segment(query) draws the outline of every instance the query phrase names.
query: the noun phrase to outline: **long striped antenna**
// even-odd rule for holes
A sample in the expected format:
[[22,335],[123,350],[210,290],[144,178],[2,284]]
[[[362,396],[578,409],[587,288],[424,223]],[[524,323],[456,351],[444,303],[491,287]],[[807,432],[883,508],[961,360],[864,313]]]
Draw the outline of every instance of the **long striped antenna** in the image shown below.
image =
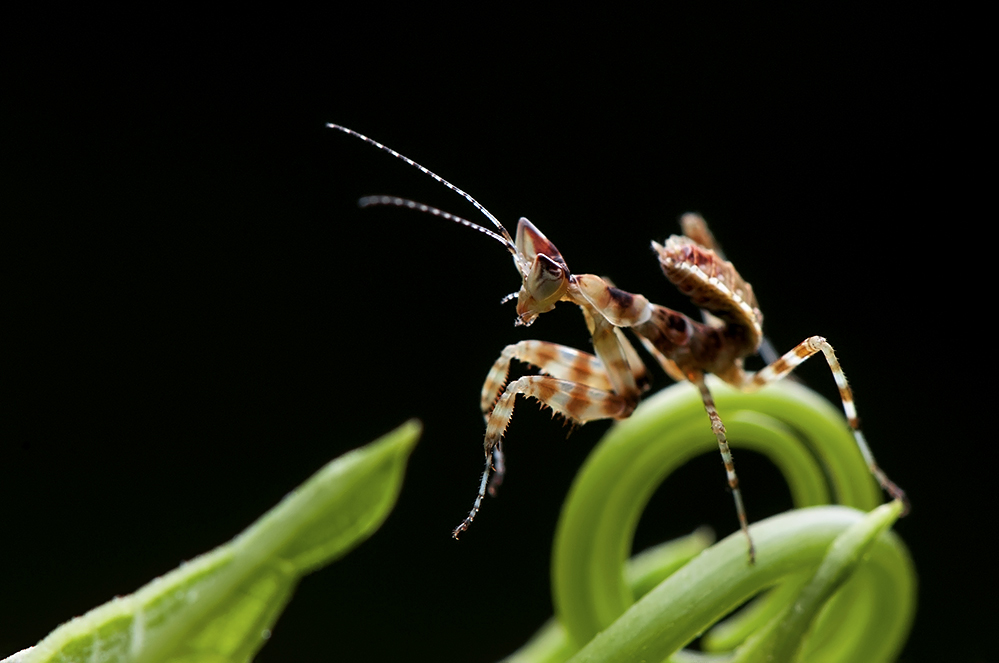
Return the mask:
[[377,205],[385,205],[405,207],[438,216],[477,230],[503,243],[514,256],[520,267],[520,255],[512,238],[500,221],[481,204],[469,194],[420,164],[400,153],[366,136],[346,127],[333,123],[327,123],[326,126],[356,137],[408,163],[463,197],[490,220],[500,232],[495,232],[468,220],[429,206],[409,200],[388,196],[371,196],[363,198],[358,202],[361,207]]
[[358,205],[362,208],[373,206],[389,206],[404,207],[443,218],[476,230],[506,245],[509,250],[516,254],[516,247],[509,237],[505,237],[491,230],[473,222],[434,207],[407,199],[391,196],[366,196],[358,200]]

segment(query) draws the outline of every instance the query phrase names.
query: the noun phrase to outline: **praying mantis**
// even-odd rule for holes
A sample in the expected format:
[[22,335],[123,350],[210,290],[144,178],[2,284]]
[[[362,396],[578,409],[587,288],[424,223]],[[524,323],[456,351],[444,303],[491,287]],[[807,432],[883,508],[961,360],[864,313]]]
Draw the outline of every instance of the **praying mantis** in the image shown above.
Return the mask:
[[[862,432],[851,389],[832,346],[822,336],[811,336],[756,373],[743,368],[744,358],[758,353],[763,342],[763,317],[752,288],[723,256],[703,217],[686,213],[681,219],[682,235],[672,235],[663,244],[651,243],[665,277],[702,311],[703,321],[649,301],[644,295],[623,291],[598,275],[573,273],[555,244],[526,218],[520,218],[513,238],[499,220],[473,197],[415,161],[370,138],[332,122],[326,126],[344,132],[401,159],[465,198],[492,223],[494,230],[428,205],[392,196],[362,197],[360,206],[387,205],[414,209],[475,229],[503,245],[511,253],[522,287],[502,301],[516,300],[515,326],[529,326],[562,301],[579,306],[592,339],[593,354],[548,341],[526,340],[506,346],[489,371],[481,391],[480,404],[486,423],[484,442],[485,466],[471,511],[451,533],[456,540],[473,522],[487,493],[495,494],[506,473],[502,441],[518,396],[534,399],[576,424],[603,419],[625,419],[634,411],[647,383],[647,368],[623,330],[629,329],[672,379],[690,382],[699,392],[723,461],[741,529],[747,539],[749,563],[755,562],[755,552],[726,430],[704,376],[710,373],[742,391],[751,392],[784,378],[805,360],[821,352],[834,376],[848,423],[866,464],[885,492],[909,508],[905,493],[879,467]],[[539,374],[520,377],[508,384],[509,369],[513,359],[534,367]]]

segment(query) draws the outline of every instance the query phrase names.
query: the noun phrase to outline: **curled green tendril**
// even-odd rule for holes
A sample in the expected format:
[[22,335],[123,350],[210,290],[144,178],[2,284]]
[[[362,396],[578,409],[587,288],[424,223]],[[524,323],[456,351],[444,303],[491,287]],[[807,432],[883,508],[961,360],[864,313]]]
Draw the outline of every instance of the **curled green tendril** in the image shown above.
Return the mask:
[[[616,425],[595,449],[577,477],[563,509],[553,550],[552,579],[556,618],[508,661],[715,661],[891,661],[898,655],[911,627],[915,609],[916,584],[913,564],[902,542],[888,530],[902,509],[896,502],[871,511],[882,499],[841,413],[814,392],[793,383],[773,385],[756,394],[743,394],[713,381],[712,390],[732,445],[765,454],[785,476],[797,509],[750,526],[757,549],[757,564],[749,565],[745,538],[738,532],[711,548],[703,533],[647,551],[629,561],[634,532],[648,500],[665,477],[692,457],[718,449],[696,391],[683,384],[665,390],[642,404],[630,418]],[[729,620],[710,628],[747,599],[769,590]],[[703,632],[702,653],[680,649]],[[843,506],[817,506],[834,501]]]

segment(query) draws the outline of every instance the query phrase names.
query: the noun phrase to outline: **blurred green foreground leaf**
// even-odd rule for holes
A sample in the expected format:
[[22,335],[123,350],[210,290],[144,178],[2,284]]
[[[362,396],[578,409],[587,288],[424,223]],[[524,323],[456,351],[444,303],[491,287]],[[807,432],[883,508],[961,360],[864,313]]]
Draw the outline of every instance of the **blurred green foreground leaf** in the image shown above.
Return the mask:
[[270,631],[301,577],[341,557],[373,533],[382,524],[396,501],[403,479],[406,462],[420,434],[420,424],[412,420],[382,438],[331,461],[236,538],[144,586],[132,595],[117,598],[59,627],[35,646],[5,659],[1,663],[51,663],[75,661],[103,661],[213,663],[249,661],[268,639]]

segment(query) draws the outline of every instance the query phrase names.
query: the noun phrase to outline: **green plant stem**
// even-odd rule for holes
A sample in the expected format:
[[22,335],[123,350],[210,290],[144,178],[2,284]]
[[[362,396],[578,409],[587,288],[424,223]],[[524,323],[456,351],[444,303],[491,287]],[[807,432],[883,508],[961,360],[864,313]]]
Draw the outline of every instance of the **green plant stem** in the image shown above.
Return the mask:
[[[753,532],[759,553],[756,565],[749,565],[746,559],[744,539],[737,533],[708,549],[637,602],[610,626],[595,637],[571,659],[572,663],[651,661],[663,661],[693,639],[707,627],[755,593],[773,585],[784,577],[805,571],[811,573],[819,567],[835,539],[855,525],[865,526],[866,514],[844,507],[828,506],[792,511],[754,525]],[[882,538],[874,538],[899,513],[900,505],[889,504],[876,514],[876,523],[863,532],[872,536],[878,566],[897,564],[898,543],[889,532]],[[786,639],[770,650],[786,654],[786,649],[800,646],[802,635],[811,623],[812,613],[801,623],[780,633]],[[741,661],[790,661],[787,656],[769,659],[757,649]],[[811,605],[821,607],[829,592],[817,592]],[[909,618],[903,609],[901,623],[903,631]],[[876,661],[884,658],[859,658],[831,659]],[[823,588],[832,588],[835,583],[825,578]]]
[[[679,384],[658,393],[612,429],[587,460],[570,491],[559,523],[552,559],[553,600],[559,625],[573,647],[589,646],[600,632],[602,656],[608,653],[607,636],[636,599],[624,573],[638,521],[652,493],[669,473],[699,453],[718,453],[699,396],[687,385]],[[706,630],[739,603],[769,586],[780,585],[705,635],[701,646],[707,651],[731,651],[774,618],[808,586],[831,541],[864,513],[851,510],[825,511],[812,509],[753,526],[759,561],[755,568],[748,564],[744,537],[734,536],[706,552],[676,575],[690,583],[694,602],[668,614],[675,618],[669,625],[679,647]],[[764,453],[786,477],[796,507],[807,507],[835,501],[865,511],[874,508],[882,499],[840,411],[815,393],[790,381],[770,386],[756,394],[744,394],[712,380],[711,387],[732,446]],[[899,540],[889,533],[877,538],[871,558],[892,559],[892,564],[851,566],[861,576],[874,574],[859,592],[867,605],[883,606],[869,588],[877,587],[881,597],[896,598],[899,605],[883,608],[896,616],[886,628],[892,636],[880,652],[898,652],[910,627],[915,603],[915,576],[911,562]],[[840,642],[846,640],[834,622],[857,624],[835,611],[825,610],[813,634],[824,637],[834,630]],[[689,632],[677,628],[682,615],[696,614],[705,621],[687,622]],[[715,569],[705,560],[718,559],[714,548],[733,554]],[[683,651],[670,660],[705,660],[703,655]],[[709,569],[713,577],[690,578],[688,569]],[[721,579],[727,588],[736,588],[737,599],[713,585]],[[738,579],[721,572],[739,571]],[[677,650],[666,647],[664,657]],[[852,614],[864,612],[854,605]],[[579,660],[606,660],[598,657]]]

